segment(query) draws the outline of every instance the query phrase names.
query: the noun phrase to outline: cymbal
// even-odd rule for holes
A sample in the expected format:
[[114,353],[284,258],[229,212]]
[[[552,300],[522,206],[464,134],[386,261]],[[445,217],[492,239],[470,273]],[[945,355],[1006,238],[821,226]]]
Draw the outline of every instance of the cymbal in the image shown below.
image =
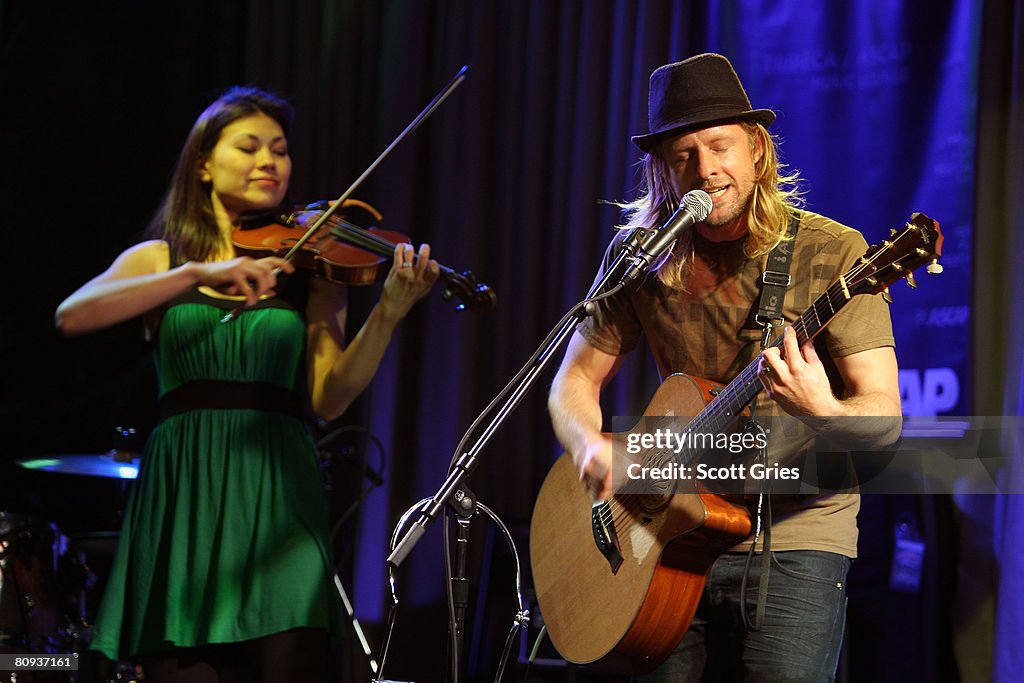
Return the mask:
[[[137,454],[118,453],[118,459],[114,459],[114,451],[103,454],[64,454],[18,460],[17,464],[26,469],[39,471],[122,479],[134,479],[138,476],[139,459]],[[130,455],[132,459],[125,461],[125,455]]]

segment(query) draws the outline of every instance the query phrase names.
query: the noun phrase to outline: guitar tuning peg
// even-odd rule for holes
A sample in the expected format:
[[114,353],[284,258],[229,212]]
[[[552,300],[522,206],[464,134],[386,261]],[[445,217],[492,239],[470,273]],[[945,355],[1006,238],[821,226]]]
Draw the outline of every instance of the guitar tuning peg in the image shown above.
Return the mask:
[[889,304],[893,304],[893,299],[889,291],[888,286],[882,290],[881,294],[884,301]]
[[913,272],[908,272],[904,277],[908,284],[912,289],[916,289],[918,286],[914,277]]
[[930,274],[941,274],[943,271],[943,266],[938,263],[937,259],[933,259],[931,263],[926,267],[926,271]]

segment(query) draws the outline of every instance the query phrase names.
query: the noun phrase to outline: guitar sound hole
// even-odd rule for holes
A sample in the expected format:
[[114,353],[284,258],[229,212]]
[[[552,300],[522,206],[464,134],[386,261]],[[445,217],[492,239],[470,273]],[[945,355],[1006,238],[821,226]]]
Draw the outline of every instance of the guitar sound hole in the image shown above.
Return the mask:
[[666,507],[670,500],[670,494],[650,494],[639,496],[640,507],[646,512],[651,513],[657,513]]

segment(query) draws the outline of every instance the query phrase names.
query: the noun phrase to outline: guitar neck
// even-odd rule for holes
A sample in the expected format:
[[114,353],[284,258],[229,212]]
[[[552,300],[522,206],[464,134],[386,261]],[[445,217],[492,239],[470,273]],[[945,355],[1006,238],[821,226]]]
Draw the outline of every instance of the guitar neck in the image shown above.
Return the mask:
[[[911,276],[914,268],[930,263],[927,269],[930,274],[940,273],[942,269],[936,260],[940,255],[943,238],[938,223],[922,213],[915,213],[902,231],[891,230],[889,239],[870,247],[858,261],[793,322],[797,343],[801,346],[816,337],[855,295],[884,293],[888,284],[905,277],[912,287],[917,287]],[[734,427],[739,415],[763,388],[757,374],[760,356],[747,366],[692,419],[681,433],[680,437],[727,433]],[[643,460],[656,465],[671,461],[686,466],[704,452],[705,448],[688,449],[684,447],[677,451],[659,448],[648,452]],[[693,443],[694,439],[680,438],[679,443]],[[781,337],[771,346],[782,347]]]
[[[701,433],[721,433],[733,422],[738,414],[750,404],[763,387],[757,375],[760,359],[759,355],[717,395],[689,424],[686,430]],[[850,300],[852,296],[846,285],[846,276],[843,276],[823,294],[800,316],[792,323],[799,346],[815,338]],[[779,348],[782,344],[781,337],[771,345]]]

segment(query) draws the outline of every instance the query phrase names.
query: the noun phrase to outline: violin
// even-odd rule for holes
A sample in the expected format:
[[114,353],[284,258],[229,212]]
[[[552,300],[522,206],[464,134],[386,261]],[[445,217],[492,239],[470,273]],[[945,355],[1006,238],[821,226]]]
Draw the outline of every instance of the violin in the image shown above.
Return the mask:
[[[387,274],[396,245],[411,242],[408,237],[400,233],[373,227],[362,227],[355,222],[374,223],[382,221],[382,215],[371,205],[360,200],[346,199],[301,246],[290,259],[297,268],[311,270],[315,275],[332,282],[348,285],[372,284]],[[232,232],[232,243],[239,254],[253,257],[282,256],[292,251],[295,245],[328,208],[327,202],[318,202],[289,215],[243,221],[242,227]],[[489,312],[496,304],[496,295],[488,285],[478,282],[470,271],[460,273],[439,263],[440,277],[445,284],[442,294],[443,301],[458,299],[457,311]]]

